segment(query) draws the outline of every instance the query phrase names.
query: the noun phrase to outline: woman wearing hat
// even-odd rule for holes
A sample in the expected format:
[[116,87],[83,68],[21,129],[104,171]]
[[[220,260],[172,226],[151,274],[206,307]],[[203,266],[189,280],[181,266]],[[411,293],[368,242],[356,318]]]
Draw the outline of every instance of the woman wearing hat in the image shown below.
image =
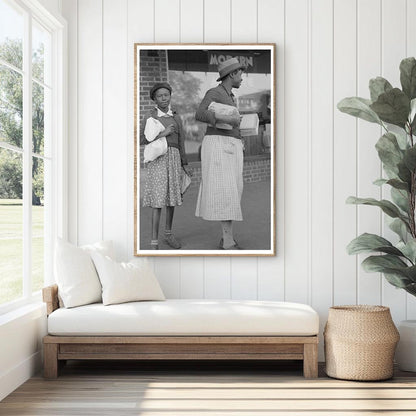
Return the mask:
[[213,102],[228,106],[232,109],[237,107],[232,89],[239,88],[242,82],[242,74],[245,68],[236,58],[231,58],[218,65],[219,77],[217,81],[221,83],[216,87],[208,90],[196,113],[196,120],[204,122],[208,124],[201,148],[201,160],[202,176],[195,215],[210,221],[220,221],[222,229],[222,237],[219,243],[219,249],[232,250],[241,249],[234,238],[232,226],[234,221],[242,221],[241,200],[243,185],[243,144],[240,133],[240,117],[238,111],[230,111],[229,115],[211,110]]
[[156,105],[149,113],[142,123],[141,144],[152,143],[161,138],[165,138],[167,143],[167,152],[146,164],[147,172],[143,197],[143,207],[152,207],[152,226],[151,249],[159,249],[159,226],[162,207],[166,207],[166,221],[164,239],[169,246],[175,249],[180,249],[181,245],[172,234],[172,228],[175,206],[182,205],[181,180],[182,167],[187,164],[184,143],[184,136],[180,116],[170,107],[172,88],[168,83],[162,82],[154,85],[150,91],[150,96]]

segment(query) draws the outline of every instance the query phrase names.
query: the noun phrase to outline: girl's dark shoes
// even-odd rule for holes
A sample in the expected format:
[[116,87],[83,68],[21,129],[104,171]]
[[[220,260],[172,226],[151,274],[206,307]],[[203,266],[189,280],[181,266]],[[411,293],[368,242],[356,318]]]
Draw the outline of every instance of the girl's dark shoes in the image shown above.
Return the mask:
[[173,234],[165,234],[164,240],[168,245],[174,249],[179,249],[181,248],[181,244],[176,239]]

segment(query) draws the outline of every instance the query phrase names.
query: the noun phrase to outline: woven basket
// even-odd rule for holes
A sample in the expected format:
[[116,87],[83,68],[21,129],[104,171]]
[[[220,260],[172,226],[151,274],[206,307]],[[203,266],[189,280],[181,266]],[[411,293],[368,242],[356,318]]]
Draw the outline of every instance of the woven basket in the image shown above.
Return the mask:
[[399,339],[399,333],[392,320],[389,308],[383,306],[353,305],[331,307],[324,332],[326,371],[327,375],[334,378],[350,380],[384,380],[393,377],[393,361],[395,349]]

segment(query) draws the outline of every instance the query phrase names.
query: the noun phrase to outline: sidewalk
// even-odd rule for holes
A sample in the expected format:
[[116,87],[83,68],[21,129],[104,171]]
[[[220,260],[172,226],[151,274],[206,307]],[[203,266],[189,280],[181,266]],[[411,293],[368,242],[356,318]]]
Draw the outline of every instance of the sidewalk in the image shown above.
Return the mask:
[[[233,226],[235,238],[242,249],[251,250],[270,250],[270,200],[271,196],[270,181],[245,183],[242,198],[243,221],[235,222]],[[222,233],[220,222],[207,221],[195,216],[195,210],[198,191],[198,187],[190,190],[185,194],[182,206],[176,207],[173,225],[173,231],[177,239],[181,242],[183,250],[217,250]],[[151,208],[144,208],[140,207],[140,224],[141,228],[140,241],[140,248],[145,249],[150,249],[151,227]],[[165,209],[162,209],[162,215],[160,223],[159,240],[159,249],[164,250],[173,250],[163,240],[163,236],[165,221]]]

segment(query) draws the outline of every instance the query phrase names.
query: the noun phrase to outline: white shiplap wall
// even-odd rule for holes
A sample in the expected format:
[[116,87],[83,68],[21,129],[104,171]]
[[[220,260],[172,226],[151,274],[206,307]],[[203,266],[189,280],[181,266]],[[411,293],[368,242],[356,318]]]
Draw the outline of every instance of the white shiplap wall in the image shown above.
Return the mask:
[[277,258],[156,258],[153,266],[168,297],[266,299],[306,302],[319,311],[323,325],[329,306],[334,304],[381,303],[391,306],[394,319],[416,318],[416,301],[385,283],[378,274],[370,275],[360,271],[359,259],[346,254],[345,245],[360,232],[386,232],[381,214],[374,208],[345,205],[347,195],[381,197],[381,191],[371,184],[381,172],[374,146],[380,132],[376,126],[360,122],[337,111],[336,104],[342,97],[355,95],[368,96],[368,79],[381,74],[399,86],[398,64],[403,57],[416,54],[416,29],[410,16],[416,15],[416,2],[412,0],[120,0],[62,0],[62,10],[69,23],[70,81],[70,136],[69,151],[70,179],[70,239],[81,245],[101,238],[114,240],[119,259],[131,259],[133,250],[133,42],[274,42],[277,46]]

